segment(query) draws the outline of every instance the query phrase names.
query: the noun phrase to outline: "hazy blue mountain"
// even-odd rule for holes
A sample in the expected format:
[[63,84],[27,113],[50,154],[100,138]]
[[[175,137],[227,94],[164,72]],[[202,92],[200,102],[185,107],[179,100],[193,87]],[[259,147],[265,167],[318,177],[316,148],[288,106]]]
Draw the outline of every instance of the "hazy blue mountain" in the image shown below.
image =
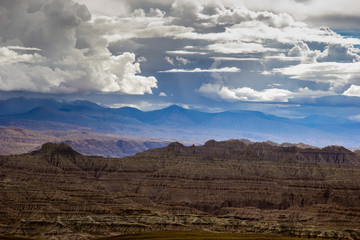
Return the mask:
[[333,117],[318,115],[311,115],[301,119],[301,121],[302,123],[310,126],[318,125],[337,124],[343,125],[344,124],[350,124],[354,122],[346,118],[337,117]]
[[271,140],[277,142],[302,142],[319,146],[335,144],[350,146],[358,146],[360,139],[360,123],[344,118],[339,118],[317,115],[312,115],[302,119],[292,119],[266,114],[256,111],[231,111],[216,113],[208,113],[190,109],[185,109],[175,105],[158,110],[145,112],[138,109],[129,107],[117,108],[107,108],[88,101],[57,101],[49,99],[33,99],[17,98],[1,101],[0,125],[24,127],[33,130],[58,129],[57,124],[62,124],[63,130],[84,129],[88,131],[103,131],[141,137],[164,138],[175,140],[205,141],[209,139],[225,140],[231,138],[247,138],[257,141]]
[[126,116],[140,120],[144,118],[145,114],[145,113],[140,110],[136,108],[128,107],[123,107],[121,108],[116,108],[108,109],[109,112],[119,115]]
[[12,114],[14,115],[8,115],[9,118],[20,119],[36,120],[51,121],[55,121],[73,123],[81,122],[85,123],[90,119],[80,113],[74,112],[68,112],[41,106],[38,107],[36,107],[31,110],[24,113]]
[[177,126],[186,125],[188,126],[200,124],[207,120],[213,114],[200,112],[196,110],[185,109],[180,107],[176,105],[173,105],[166,108],[158,110],[147,112],[145,113],[143,121],[152,124],[157,124],[155,125],[161,124]]
[[55,99],[44,99],[32,98],[19,97],[15,98],[11,98],[6,100],[0,100],[0,114],[8,114],[23,113],[28,111],[34,108],[41,106],[55,109],[59,108],[62,104],[62,102],[54,100]]

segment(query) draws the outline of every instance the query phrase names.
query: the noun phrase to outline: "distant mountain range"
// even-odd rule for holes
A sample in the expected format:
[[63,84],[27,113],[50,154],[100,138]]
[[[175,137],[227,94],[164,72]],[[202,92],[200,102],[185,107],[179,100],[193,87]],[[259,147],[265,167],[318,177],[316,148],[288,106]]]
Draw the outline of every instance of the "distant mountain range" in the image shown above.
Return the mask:
[[51,130],[45,131],[36,131],[15,127],[6,127],[0,126],[0,155],[5,155],[27,153],[39,148],[44,143],[49,141],[54,142],[64,142],[80,153],[85,155],[92,156],[117,157],[122,157],[134,154],[152,148],[157,148],[167,146],[170,142],[170,141],[158,139],[137,139],[124,136],[116,136],[95,134],[75,131],[68,132],[64,131],[55,131]]
[[359,146],[360,138],[360,123],[346,118],[336,118],[319,115],[308,116],[302,119],[291,119],[262,113],[255,111],[230,111],[215,113],[208,113],[190,109],[185,109],[175,105],[158,110],[145,112],[135,108],[126,107],[120,108],[109,108],[87,101],[59,101],[52,99],[29,99],[20,97],[0,101],[0,126],[11,126],[34,130],[80,131],[93,133],[106,132],[131,136],[161,139],[182,140],[201,143],[211,139],[220,140],[246,138],[256,141],[263,141],[270,140],[276,142],[302,142],[316,146],[339,145],[350,147]]

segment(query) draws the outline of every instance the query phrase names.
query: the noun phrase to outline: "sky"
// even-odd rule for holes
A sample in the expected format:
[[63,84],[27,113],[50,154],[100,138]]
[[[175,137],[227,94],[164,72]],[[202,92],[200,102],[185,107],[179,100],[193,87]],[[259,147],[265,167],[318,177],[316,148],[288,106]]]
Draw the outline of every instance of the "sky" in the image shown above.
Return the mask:
[[360,1],[355,0],[218,0],[28,0],[0,0],[0,98],[21,96],[30,97],[47,97],[72,100],[85,99],[110,107],[132,106],[144,110],[158,109],[174,104],[187,108],[211,112],[242,109],[260,111],[276,115],[295,118],[313,114],[346,117],[360,122]]

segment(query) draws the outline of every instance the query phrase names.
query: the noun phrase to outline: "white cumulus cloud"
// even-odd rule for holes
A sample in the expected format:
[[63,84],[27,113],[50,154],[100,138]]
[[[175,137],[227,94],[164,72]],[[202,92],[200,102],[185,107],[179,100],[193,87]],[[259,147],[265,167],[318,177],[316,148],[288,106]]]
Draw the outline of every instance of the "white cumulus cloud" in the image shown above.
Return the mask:
[[347,96],[351,96],[360,97],[360,86],[358,85],[352,85],[345,91],[344,91],[343,95]]
[[292,97],[292,93],[290,91],[282,89],[267,89],[260,91],[258,91],[248,87],[236,88],[230,88],[226,86],[223,86],[219,84],[215,84],[207,83],[209,84],[204,84],[200,87],[199,92],[208,97],[213,98],[217,98],[222,99],[228,101],[236,101],[240,100],[245,101],[262,101],[266,102],[267,101],[286,102]]
[[334,92],[322,91],[314,91],[307,88],[300,88],[295,92],[284,89],[276,88],[272,88],[260,90],[256,90],[248,87],[232,88],[216,83],[208,83],[201,86],[198,91],[205,96],[210,98],[223,100],[228,101],[242,101],[265,102],[287,102],[291,99],[297,97],[305,97],[303,96],[312,97],[316,97],[330,95],[334,95]]
[[332,88],[336,87],[340,87],[352,82],[357,82],[360,77],[360,62],[343,63],[341,62],[322,62],[320,63],[316,62],[314,63],[294,65],[288,67],[272,69],[272,73],[280,73],[284,75],[288,75],[292,78],[301,80],[328,83]]
[[[356,96],[356,86],[360,86],[360,49],[355,45],[360,44],[360,38],[349,36],[345,37],[328,27],[325,20],[333,24],[336,20],[347,19],[360,19],[356,6],[360,5],[354,0],[350,0],[345,4],[339,0],[331,0],[325,6],[321,0],[302,1],[292,0],[265,0],[260,2],[251,0],[131,0],[106,0],[102,1],[90,0],[39,0],[17,1],[0,1],[0,90],[12,91],[17,90],[50,93],[115,92],[130,94],[151,94],[158,84],[157,79],[149,73],[210,73],[211,80],[199,83],[200,89],[197,93],[225,100],[268,101],[285,102],[294,97],[316,97],[315,92],[321,96],[335,93]],[[162,63],[166,66],[172,65],[172,69],[160,71]],[[141,65],[146,71],[145,77],[141,72]],[[89,6],[93,15],[86,6],[76,2],[84,3]],[[280,82],[283,89],[276,88]],[[344,86],[350,86],[348,90],[344,91]],[[160,89],[160,94],[168,90]],[[250,85],[258,88],[243,87]],[[313,24],[320,22],[325,24]]]
[[137,62],[135,54],[127,52],[115,55],[111,54],[107,48],[108,43],[94,27],[91,21],[91,15],[86,6],[68,0],[60,1],[31,0],[27,1],[0,1],[0,8],[0,68],[0,90],[11,91],[16,90],[49,93],[107,92],[119,92],[129,94],[137,94],[152,93],[152,88],[157,88],[157,80],[153,77],[141,76],[140,64],[144,59],[139,58]]
[[172,65],[174,65],[174,59],[168,56],[165,57],[166,62],[167,62]]
[[0,64],[5,65],[13,64],[18,63],[30,63],[35,62],[41,60],[42,57],[38,54],[37,53],[33,54],[22,54],[15,51],[13,50],[17,50],[21,48],[22,47],[16,48],[18,47],[10,47],[12,48],[6,47],[0,47]]

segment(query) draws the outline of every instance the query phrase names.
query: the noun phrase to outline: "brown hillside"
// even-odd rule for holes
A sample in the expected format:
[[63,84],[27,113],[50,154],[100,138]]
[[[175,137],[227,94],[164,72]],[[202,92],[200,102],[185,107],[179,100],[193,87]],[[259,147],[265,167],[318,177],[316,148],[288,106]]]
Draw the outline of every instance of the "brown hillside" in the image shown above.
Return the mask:
[[186,147],[179,143],[171,143],[168,147],[150,150],[133,156],[119,159],[98,157],[88,157],[77,153],[64,143],[56,144],[48,143],[43,145],[41,149],[28,154],[7,156],[0,156],[0,234],[8,234],[49,239],[88,239],[141,231],[182,230],[238,232],[266,232],[291,236],[340,238],[351,237],[355,239],[359,238],[360,202],[359,156],[341,147],[333,146],[321,149],[274,146],[266,143],[258,143],[246,144],[241,141],[232,140],[223,142],[209,141],[203,146],[194,146]]

